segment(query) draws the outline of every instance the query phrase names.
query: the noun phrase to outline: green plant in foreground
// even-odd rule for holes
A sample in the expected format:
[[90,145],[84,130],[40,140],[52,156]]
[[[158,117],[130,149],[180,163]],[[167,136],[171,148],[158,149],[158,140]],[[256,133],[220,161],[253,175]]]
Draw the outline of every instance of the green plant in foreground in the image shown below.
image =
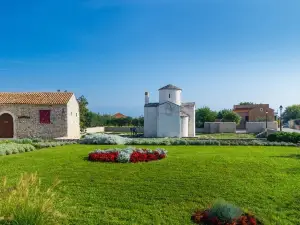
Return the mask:
[[0,187],[0,224],[13,225],[48,225],[61,224],[60,222],[63,218],[62,214],[55,210],[54,201],[56,196],[54,190],[59,183],[57,179],[50,188],[44,191],[41,187],[41,183],[36,173],[34,174],[26,174],[22,175],[19,181],[13,186],[8,186],[6,176],[3,180],[3,182]]
[[228,203],[223,200],[219,200],[214,203],[212,207],[209,211],[209,216],[212,217],[217,217],[221,222],[225,222],[230,223],[241,216],[243,212],[240,208],[234,205]]

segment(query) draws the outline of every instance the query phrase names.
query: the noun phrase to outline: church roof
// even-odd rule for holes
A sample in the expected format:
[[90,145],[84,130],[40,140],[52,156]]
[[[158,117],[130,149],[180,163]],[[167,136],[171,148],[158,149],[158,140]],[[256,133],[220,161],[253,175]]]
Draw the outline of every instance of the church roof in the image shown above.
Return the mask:
[[149,103],[144,105],[146,106],[144,107],[155,107],[159,106],[159,103]]
[[184,107],[187,106],[195,106],[195,102],[187,102],[185,103],[180,104]]
[[159,89],[160,90],[169,89],[178,90],[182,90],[182,89],[171,84],[169,84]]

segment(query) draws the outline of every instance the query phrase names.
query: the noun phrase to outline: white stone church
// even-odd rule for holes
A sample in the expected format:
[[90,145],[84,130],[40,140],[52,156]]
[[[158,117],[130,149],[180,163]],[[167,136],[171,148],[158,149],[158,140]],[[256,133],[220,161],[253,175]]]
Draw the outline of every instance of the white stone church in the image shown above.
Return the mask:
[[182,89],[170,84],[159,89],[159,102],[155,103],[149,103],[149,93],[145,92],[144,119],[144,137],[195,137],[195,102],[181,103],[181,95]]

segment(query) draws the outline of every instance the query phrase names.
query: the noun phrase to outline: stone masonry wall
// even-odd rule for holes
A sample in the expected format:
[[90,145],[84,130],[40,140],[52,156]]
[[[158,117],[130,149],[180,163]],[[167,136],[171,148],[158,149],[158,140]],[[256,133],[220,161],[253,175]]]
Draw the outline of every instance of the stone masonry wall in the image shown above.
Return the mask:
[[[11,104],[5,105],[0,105],[0,113],[4,111],[10,112],[14,118],[14,130],[16,138],[39,137],[44,138],[54,138],[63,137],[67,136],[67,106],[65,105],[33,105]],[[51,110],[51,124],[41,124],[40,121],[39,110]],[[18,118],[21,116],[30,118]]]

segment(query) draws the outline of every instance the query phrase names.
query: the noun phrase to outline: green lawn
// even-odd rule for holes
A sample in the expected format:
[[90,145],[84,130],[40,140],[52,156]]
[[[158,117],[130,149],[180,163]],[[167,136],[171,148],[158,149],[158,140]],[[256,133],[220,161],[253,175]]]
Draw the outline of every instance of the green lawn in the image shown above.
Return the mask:
[[193,209],[205,207],[217,198],[222,198],[252,211],[268,225],[281,225],[298,224],[300,215],[300,148],[282,147],[251,147],[209,146],[167,146],[166,148],[169,152],[168,158],[159,161],[135,164],[114,164],[89,162],[84,159],[90,151],[94,150],[97,146],[70,145],[62,147],[51,148],[28,153],[0,157],[1,177],[5,175],[16,180],[22,172],[38,172],[45,184],[50,184],[53,179],[58,176],[62,181],[64,188],[59,190],[59,194],[68,197],[63,212],[68,213],[71,224],[137,224],[155,224],[180,225],[191,224],[190,219]]
[[242,133],[220,133],[208,134],[202,133],[198,133],[195,135],[199,138],[208,139],[240,139],[255,138],[255,136],[254,134]]

